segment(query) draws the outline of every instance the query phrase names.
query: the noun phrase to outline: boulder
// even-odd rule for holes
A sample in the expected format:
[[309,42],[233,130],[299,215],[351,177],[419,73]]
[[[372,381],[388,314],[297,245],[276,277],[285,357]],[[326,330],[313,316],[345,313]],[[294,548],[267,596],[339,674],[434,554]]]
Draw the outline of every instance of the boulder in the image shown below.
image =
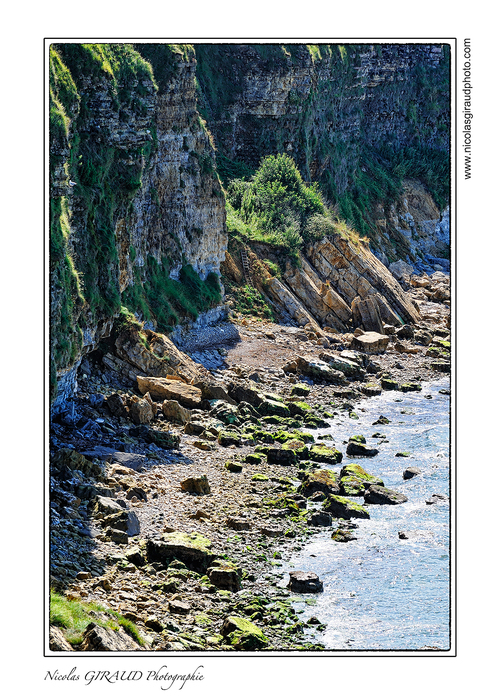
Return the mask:
[[422,472],[419,468],[413,466],[413,467],[406,468],[403,472],[403,479],[407,480],[412,478],[418,475]]
[[306,474],[299,489],[299,492],[306,497],[309,497],[316,492],[322,492],[325,494],[340,494],[340,488],[335,473],[329,470],[319,470],[314,472]]
[[288,465],[292,465],[297,463],[299,459],[297,455],[294,450],[285,448],[273,447],[265,447],[265,452],[267,456],[267,460],[269,464]]
[[220,631],[221,634],[229,644],[240,650],[255,650],[264,648],[270,643],[262,631],[252,622],[245,618],[234,616],[229,616],[224,621]]
[[312,461],[319,462],[323,462],[331,464],[336,464],[342,461],[342,453],[336,449],[327,447],[322,444],[316,444],[311,446],[309,450],[309,457]]
[[360,366],[360,364],[347,358],[327,352],[323,352],[319,354],[319,358],[329,364],[333,368],[340,371],[347,376],[353,377],[360,380],[363,379],[366,374],[366,370]]
[[189,423],[191,420],[191,411],[181,405],[175,400],[164,400],[162,404],[162,414],[170,421],[185,424]]
[[200,408],[202,400],[202,393],[200,389],[194,386],[185,383],[179,380],[163,378],[153,378],[142,376],[137,376],[138,388],[142,394],[149,392],[153,399],[162,401],[167,400],[175,400],[183,406],[189,408]]
[[333,517],[346,519],[357,518],[370,518],[369,512],[360,505],[347,498],[336,495],[328,495],[328,496],[323,505],[323,510],[331,513]]
[[101,627],[94,623],[90,623],[84,632],[83,637],[83,641],[79,648],[80,651],[87,652],[125,652],[141,650],[141,648],[124,630],[120,628],[116,630]]
[[383,322],[377,301],[371,294],[362,300],[358,295],[352,302],[351,305],[354,326],[362,326],[365,331],[383,334]]
[[351,346],[353,348],[369,354],[377,354],[384,353],[389,343],[389,336],[384,335],[376,332],[366,332],[352,339]]
[[182,490],[187,492],[199,494],[209,494],[211,490],[206,474],[202,475],[195,475],[187,478],[180,483]]
[[319,579],[318,575],[312,572],[293,571],[289,573],[289,581],[287,587],[290,591],[298,593],[318,593],[323,591],[323,582]]
[[379,452],[379,450],[368,446],[355,437],[350,437],[346,450],[347,455],[352,456],[357,456],[372,457],[376,456]]
[[311,358],[307,358],[302,356],[298,356],[296,362],[297,372],[303,375],[308,376],[313,379],[335,384],[339,385],[343,385],[347,383],[345,376],[342,372],[333,368],[327,363],[319,359]]
[[235,592],[241,590],[241,569],[240,569],[230,561],[217,559],[210,567],[207,571],[207,576],[209,577],[210,583],[220,589],[223,589]]
[[327,527],[332,525],[332,516],[327,512],[314,512],[308,520],[308,525],[315,526],[323,526]]
[[148,424],[152,421],[154,416],[153,409],[150,403],[147,399],[137,399],[130,404],[128,413],[131,420],[137,425],[144,424]]
[[348,496],[362,496],[366,488],[372,484],[384,485],[382,479],[372,475],[362,468],[359,464],[351,463],[343,467],[340,473],[340,486],[342,494]]
[[408,501],[408,498],[404,495],[388,488],[375,484],[371,484],[365,492],[364,497],[365,503],[383,505],[387,504],[392,505],[400,504]]
[[204,574],[208,568],[214,557],[211,551],[212,544],[209,539],[197,533],[188,533],[177,531],[164,534],[161,539],[148,539],[146,546],[147,558],[149,562],[161,562],[166,568],[171,561],[176,559],[184,563],[188,569]]
[[128,510],[121,510],[123,511],[113,513],[106,516],[103,521],[104,525],[108,526],[113,530],[125,532],[129,536],[137,536],[140,532],[140,522],[135,512]]

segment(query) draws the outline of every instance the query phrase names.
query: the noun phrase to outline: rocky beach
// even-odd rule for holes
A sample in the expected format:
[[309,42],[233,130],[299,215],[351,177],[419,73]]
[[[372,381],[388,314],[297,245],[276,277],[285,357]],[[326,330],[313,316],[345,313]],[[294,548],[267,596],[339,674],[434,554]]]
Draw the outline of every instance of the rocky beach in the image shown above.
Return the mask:
[[[370,397],[385,391],[413,392],[450,371],[450,308],[449,275],[437,272],[400,279],[419,314],[418,322],[383,327],[383,334],[356,329],[353,333],[335,334],[315,327],[279,324],[230,311],[227,319],[182,338],[190,353],[181,352],[167,336],[149,331],[127,318],[107,341],[105,352],[95,352],[79,366],[76,394],[53,419],[50,444],[50,582],[54,602],[87,607],[88,621],[78,635],[61,623],[50,627],[50,647],[53,652],[80,651],[321,651],[322,618],[296,613],[293,602],[322,592],[321,580],[310,569],[296,570],[283,579],[282,565],[320,531],[330,528],[336,545],[349,545],[356,519],[369,516],[371,506],[398,503],[398,492],[384,487],[370,467],[369,434],[356,434],[356,414]],[[353,417],[353,438],[346,444],[321,435],[339,412]],[[360,464],[343,467],[342,457],[354,454]],[[155,369],[159,361],[168,366],[162,378]]]

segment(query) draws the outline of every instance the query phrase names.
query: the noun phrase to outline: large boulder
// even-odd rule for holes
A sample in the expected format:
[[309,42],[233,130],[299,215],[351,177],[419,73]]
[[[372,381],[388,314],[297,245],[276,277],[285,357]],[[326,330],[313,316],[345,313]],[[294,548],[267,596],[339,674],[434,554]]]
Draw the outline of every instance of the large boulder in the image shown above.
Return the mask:
[[162,412],[169,421],[185,424],[191,421],[191,411],[183,406],[175,400],[164,400],[162,404]]
[[351,344],[351,348],[370,354],[380,354],[385,352],[389,343],[389,336],[374,332],[364,332],[366,333],[354,337]]
[[312,572],[293,571],[289,573],[289,582],[287,587],[290,591],[298,593],[318,593],[323,591],[323,582],[319,579],[318,575]]
[[365,503],[370,504],[377,504],[382,505],[386,504],[393,505],[400,504],[408,501],[408,498],[404,495],[388,488],[375,484],[371,484],[365,492],[364,497]]
[[323,352],[319,354],[319,358],[329,364],[333,368],[342,372],[347,376],[356,378],[362,380],[366,374],[366,370],[360,366],[357,362],[354,361],[329,352]]
[[335,473],[329,470],[319,470],[306,474],[298,491],[306,497],[310,497],[317,492],[322,492],[325,494],[340,494],[340,488]]
[[348,456],[355,456],[374,457],[379,453],[378,449],[369,447],[366,443],[364,437],[354,436],[349,439],[347,447],[346,452]]
[[328,383],[333,383],[339,385],[343,385],[347,383],[345,376],[341,371],[337,370],[324,361],[311,357],[298,356],[295,361],[297,373],[307,376],[315,380],[324,381]]
[[214,556],[211,551],[212,544],[210,540],[198,533],[188,533],[178,531],[164,534],[161,539],[148,539],[146,546],[147,558],[149,562],[161,562],[166,568],[170,562],[176,559],[184,563],[188,569],[204,574],[213,560]]
[[141,376],[137,375],[138,388],[143,395],[149,393],[154,400],[164,401],[165,400],[174,400],[183,406],[191,409],[201,407],[202,397],[202,392],[199,388],[187,384],[180,380],[164,378]]
[[128,412],[131,420],[133,422],[137,425],[142,424],[149,424],[153,420],[154,412],[150,402],[146,399],[137,399],[130,404]]
[[370,518],[369,512],[363,507],[350,499],[336,495],[328,495],[328,496],[323,505],[324,510],[332,514],[333,517],[346,519],[357,518]]
[[124,652],[141,650],[141,648],[122,628],[116,629],[111,629],[102,627],[94,623],[90,623],[87,627],[83,635],[83,641],[79,648],[80,651],[86,652],[90,651],[95,652]]
[[262,631],[252,622],[246,618],[235,616],[229,616],[224,621],[220,631],[221,634],[229,644],[240,650],[253,650],[265,648],[269,643],[269,641]]

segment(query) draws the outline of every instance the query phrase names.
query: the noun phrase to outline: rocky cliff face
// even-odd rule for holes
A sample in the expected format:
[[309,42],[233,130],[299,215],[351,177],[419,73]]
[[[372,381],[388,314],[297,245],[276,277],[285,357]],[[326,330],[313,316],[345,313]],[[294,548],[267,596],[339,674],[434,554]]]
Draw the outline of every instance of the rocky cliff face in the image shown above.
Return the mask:
[[[74,390],[76,370],[83,356],[96,348],[109,333],[123,305],[161,331],[216,305],[221,298],[216,278],[227,247],[225,200],[218,175],[250,173],[265,154],[285,152],[293,156],[306,181],[318,181],[327,197],[362,232],[366,224],[378,256],[388,264],[398,258],[417,263],[423,256],[446,257],[449,233],[445,191],[424,180],[426,171],[437,172],[448,151],[449,107],[446,80],[449,59],[446,45],[319,45],[187,45],[61,44],[50,47],[51,305],[51,388],[57,405]],[[413,321],[415,311],[386,269],[367,249],[354,249],[339,237],[318,243],[303,252],[300,269],[289,267],[282,279],[271,279],[268,292],[289,316],[345,332],[363,315],[384,321]],[[387,172],[406,178],[402,196]],[[421,153],[431,153],[436,168],[428,168]]]
[[[54,108],[59,108],[64,128],[57,130],[52,120],[51,157],[51,329],[51,378],[53,390],[62,401],[73,388],[75,370],[83,354],[95,349],[101,339],[108,334],[129,290],[128,305],[139,304],[143,316],[150,311],[153,301],[145,296],[145,286],[160,298],[165,289],[155,288],[151,273],[160,270],[162,283],[178,279],[183,269],[192,268],[202,280],[218,269],[227,244],[223,194],[216,174],[213,142],[196,109],[194,56],[163,47],[165,60],[170,62],[170,72],[158,90],[151,68],[130,46],[126,51],[110,49],[104,55],[79,45],[62,45],[52,47],[52,94]],[[172,297],[182,291],[182,282],[168,289]],[[71,100],[67,96],[69,82],[72,87]]]
[[[397,173],[415,176],[425,181],[428,162],[442,173],[440,181],[425,182],[439,201],[433,220],[438,221],[447,204],[450,109],[449,84],[449,46],[436,44],[322,45],[313,46],[265,45],[197,45],[203,110],[220,152],[229,159],[255,168],[267,153],[285,152],[293,157],[306,181],[319,181],[323,192],[360,233],[369,235],[375,248],[387,255],[392,262],[402,254],[384,234],[392,221],[382,223],[377,207],[383,200],[395,199]],[[414,257],[415,248],[398,235],[405,254]],[[391,233],[402,227],[398,222]]]

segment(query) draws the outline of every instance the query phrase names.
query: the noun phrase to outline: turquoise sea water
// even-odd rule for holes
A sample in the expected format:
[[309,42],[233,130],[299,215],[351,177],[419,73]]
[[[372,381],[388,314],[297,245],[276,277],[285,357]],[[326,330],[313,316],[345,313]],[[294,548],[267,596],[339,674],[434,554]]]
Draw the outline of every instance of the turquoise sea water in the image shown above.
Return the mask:
[[[379,448],[379,454],[373,458],[345,457],[341,463],[358,462],[369,472],[383,478],[385,486],[405,494],[409,501],[399,505],[369,505],[370,520],[352,519],[359,526],[353,531],[358,539],[347,543],[332,542],[330,528],[322,531],[290,561],[285,570],[282,585],[288,583],[288,570],[315,571],[325,585],[322,594],[297,596],[296,609],[303,609],[302,620],[315,616],[328,627],[322,632],[307,630],[311,638],[321,642],[330,650],[385,650],[404,651],[428,648],[447,650],[450,645],[450,507],[448,501],[429,505],[425,502],[434,494],[450,496],[450,397],[439,393],[440,389],[449,388],[449,379],[432,384],[424,383],[420,393],[385,392],[380,396],[366,400],[355,408],[360,420],[353,420],[346,415],[334,418],[330,429],[319,432],[333,435],[335,445],[345,453],[345,441],[353,434],[364,434],[368,444]],[[403,469],[416,465],[423,473],[409,480],[402,479]],[[386,425],[372,425],[382,414],[391,421]],[[385,434],[387,442],[371,437],[376,431]],[[411,457],[395,457],[396,452],[409,452]],[[405,531],[409,537],[406,541],[399,538],[399,531]],[[362,504],[363,498],[352,498]],[[332,470],[340,472],[340,465]]]

